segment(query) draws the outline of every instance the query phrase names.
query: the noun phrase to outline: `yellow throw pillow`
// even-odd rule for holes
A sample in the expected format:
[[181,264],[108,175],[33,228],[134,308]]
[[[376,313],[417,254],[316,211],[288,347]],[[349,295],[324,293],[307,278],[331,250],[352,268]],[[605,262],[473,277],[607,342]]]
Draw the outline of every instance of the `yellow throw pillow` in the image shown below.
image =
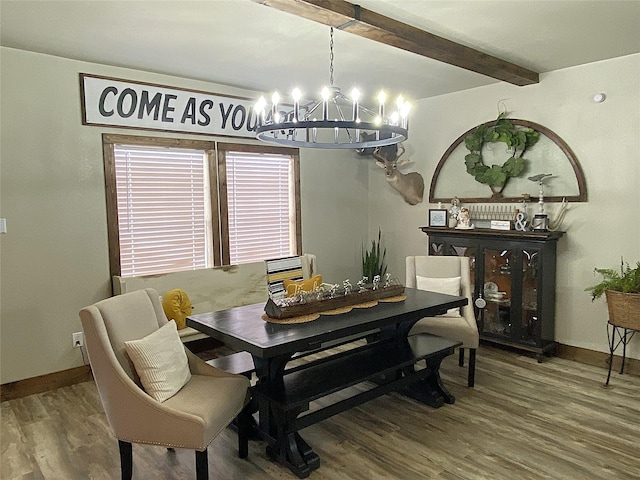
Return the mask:
[[314,290],[322,285],[322,275],[319,274],[305,280],[292,280],[286,279],[283,281],[283,285],[286,292],[286,296],[289,297],[295,296],[302,292],[310,292]]
[[186,292],[180,289],[174,289],[165,293],[162,303],[163,309],[168,320],[174,320],[178,329],[186,328],[186,317],[192,313],[193,306]]

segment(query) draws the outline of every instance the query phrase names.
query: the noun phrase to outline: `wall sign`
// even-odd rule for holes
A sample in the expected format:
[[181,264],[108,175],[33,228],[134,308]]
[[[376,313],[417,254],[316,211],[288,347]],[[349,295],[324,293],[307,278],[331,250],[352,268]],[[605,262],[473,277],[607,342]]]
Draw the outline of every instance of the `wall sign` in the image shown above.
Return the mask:
[[119,127],[197,134],[255,138],[256,116],[253,110],[253,100],[244,97],[228,96],[193,90],[177,88],[81,73],[80,78],[83,124],[87,125]]

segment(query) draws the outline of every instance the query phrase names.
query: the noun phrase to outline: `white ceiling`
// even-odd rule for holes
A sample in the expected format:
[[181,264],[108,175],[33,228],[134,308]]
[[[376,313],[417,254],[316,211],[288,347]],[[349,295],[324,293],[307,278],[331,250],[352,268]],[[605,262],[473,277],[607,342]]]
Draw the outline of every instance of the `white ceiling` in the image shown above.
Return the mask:
[[[314,96],[329,79],[329,27],[246,0],[174,1],[72,1],[0,0],[0,45],[97,63],[131,68],[224,84],[260,91],[289,91],[297,84]],[[536,0],[353,0],[363,7],[540,73],[640,52],[640,0],[613,1]],[[346,89],[356,85],[372,96],[382,85],[394,93],[402,92],[410,99],[424,98],[492,83],[496,80],[340,31],[335,31],[335,84]]]

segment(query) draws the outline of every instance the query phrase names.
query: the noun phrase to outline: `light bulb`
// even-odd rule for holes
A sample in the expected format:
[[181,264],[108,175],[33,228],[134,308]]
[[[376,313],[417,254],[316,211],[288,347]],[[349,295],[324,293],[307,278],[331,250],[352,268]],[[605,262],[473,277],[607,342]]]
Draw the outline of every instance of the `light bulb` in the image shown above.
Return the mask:
[[359,104],[360,92],[357,88],[353,88],[351,94],[351,96],[353,100],[353,111],[352,118],[354,122],[358,122],[359,120]]
[[299,118],[299,102],[301,97],[301,93],[300,89],[296,87],[297,88],[294,88],[292,92],[292,96],[294,101],[293,106],[293,122],[298,122]]
[[280,98],[280,97],[277,91],[275,91],[272,96],[272,120],[275,124],[280,122],[280,116],[278,110],[278,105]]
[[328,119],[328,114],[329,110],[328,101],[330,94],[328,87],[324,87],[321,92],[322,100],[323,98],[322,107],[322,116],[325,121]]
[[254,106],[254,111],[258,114],[262,113],[263,112],[266,105],[266,101],[264,97],[265,96],[261,96]]
[[386,100],[386,95],[384,91],[380,91],[378,95],[379,107],[379,113],[381,123],[384,116],[384,104]]

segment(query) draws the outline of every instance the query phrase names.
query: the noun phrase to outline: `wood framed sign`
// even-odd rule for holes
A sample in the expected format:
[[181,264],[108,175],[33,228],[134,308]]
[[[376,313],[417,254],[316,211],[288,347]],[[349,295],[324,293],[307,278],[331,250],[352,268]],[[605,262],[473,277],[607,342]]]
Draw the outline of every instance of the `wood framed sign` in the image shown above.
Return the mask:
[[254,99],[225,95],[88,74],[80,73],[80,85],[82,108],[82,125],[103,126],[195,134],[250,138],[255,138],[257,118],[253,110]]
[[430,227],[444,228],[448,227],[448,211],[445,209],[429,209],[429,214],[428,223]]

